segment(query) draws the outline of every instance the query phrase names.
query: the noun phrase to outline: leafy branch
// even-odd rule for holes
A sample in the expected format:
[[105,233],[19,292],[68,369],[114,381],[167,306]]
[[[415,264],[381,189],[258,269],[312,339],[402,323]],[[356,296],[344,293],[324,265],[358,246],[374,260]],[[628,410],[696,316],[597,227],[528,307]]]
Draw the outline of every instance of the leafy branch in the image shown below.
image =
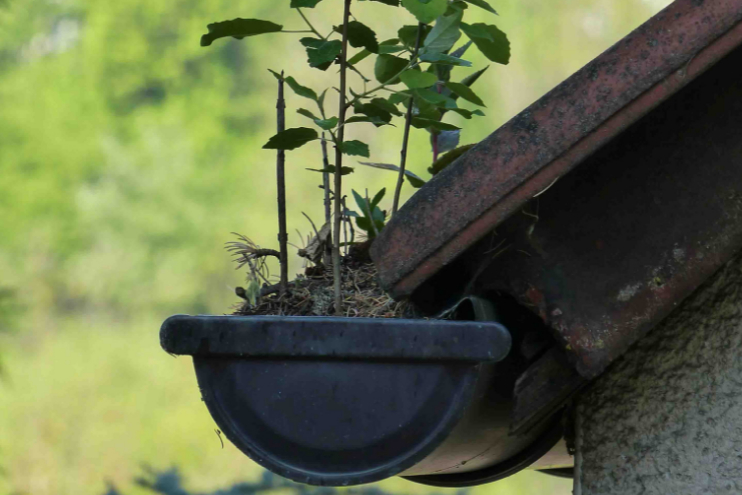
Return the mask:
[[[367,198],[355,197],[362,214],[352,214],[343,205],[343,176],[353,173],[353,168],[343,165],[344,156],[371,157],[371,151],[365,142],[345,138],[348,126],[365,123],[379,127],[392,124],[394,117],[404,117],[399,165],[368,162],[362,164],[394,171],[397,175],[391,213],[396,213],[400,205],[401,191],[405,178],[414,187],[420,187],[425,181],[407,170],[411,129],[424,129],[429,133],[432,151],[430,173],[436,175],[469,148],[459,146],[461,128],[443,120],[445,115],[456,114],[467,120],[484,115],[481,109],[460,107],[459,102],[485,107],[484,101],[471,88],[488,68],[478,70],[457,82],[451,76],[456,67],[472,67],[471,62],[463,58],[470,47],[475,47],[489,60],[498,64],[508,64],[510,56],[510,44],[506,35],[493,24],[464,22],[466,10],[472,6],[496,15],[495,9],[485,0],[374,0],[388,8],[404,8],[416,18],[416,24],[400,26],[394,39],[379,40],[374,30],[351,13],[351,0],[344,0],[342,21],[325,36],[317,29],[308,15],[322,0],[290,0],[290,7],[296,10],[307,29],[288,31],[281,25],[265,20],[240,18],[209,24],[208,33],[202,36],[201,44],[206,47],[218,39],[229,37],[239,39],[271,33],[299,33],[308,35],[299,38],[310,67],[322,71],[338,65],[338,84],[329,86],[320,94],[291,77],[271,71],[279,81],[279,107],[284,83],[298,96],[312,100],[316,104],[318,115],[303,107],[296,112],[312,121],[311,125],[286,129],[282,124],[284,120],[283,107],[277,112],[278,132],[265,143],[264,148],[277,150],[277,175],[283,174],[285,152],[299,148],[313,141],[320,141],[322,153],[322,167],[313,171],[321,172],[326,224],[332,223],[332,259],[335,294],[335,312],[341,312],[340,249],[341,225],[354,216],[357,226],[372,239],[381,230],[387,214]],[[325,107],[325,97],[330,87],[338,92],[337,115],[328,114]],[[285,237],[285,197],[279,201],[279,239],[283,248]],[[372,56],[374,86],[358,64]],[[361,91],[355,91],[348,82],[349,70],[358,75],[363,86]],[[281,248],[282,288],[287,261]],[[328,142],[334,146],[334,163],[329,163]],[[381,201],[384,195],[381,191],[373,197]],[[350,48],[359,50],[354,54],[349,53]],[[456,46],[464,36],[466,41]]]

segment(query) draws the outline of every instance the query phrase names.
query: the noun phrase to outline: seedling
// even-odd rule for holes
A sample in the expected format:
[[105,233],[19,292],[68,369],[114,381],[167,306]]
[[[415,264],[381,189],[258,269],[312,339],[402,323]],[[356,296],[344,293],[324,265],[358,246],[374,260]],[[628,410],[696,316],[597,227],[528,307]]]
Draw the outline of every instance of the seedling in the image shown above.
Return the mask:
[[[450,111],[468,119],[485,114],[479,109],[459,108],[458,101],[463,100],[477,107],[484,107],[484,101],[470,88],[488,68],[476,71],[457,82],[451,79],[456,67],[471,67],[471,62],[463,58],[472,45],[478,49],[493,63],[508,64],[510,56],[510,45],[506,35],[493,24],[464,22],[465,13],[472,6],[496,15],[495,9],[485,0],[377,0],[380,9],[404,8],[416,18],[417,24],[400,26],[395,38],[379,41],[374,30],[351,13],[352,0],[344,0],[340,24],[318,30],[302,9],[314,9],[322,0],[290,0],[290,8],[294,9],[306,28],[289,30],[274,22],[256,19],[237,19],[210,24],[200,43],[205,47],[224,37],[242,38],[273,33],[299,33],[299,42],[311,68],[331,73],[330,68],[337,67],[337,82],[319,93],[281,72],[271,71],[278,81],[277,132],[263,147],[277,151],[280,262],[281,266],[280,293],[287,291],[287,271],[286,248],[288,241],[285,217],[286,200],[283,179],[286,151],[297,149],[314,141],[320,141],[323,158],[322,167],[310,170],[322,173],[326,224],[332,224],[332,265],[334,281],[334,312],[342,314],[340,268],[341,226],[351,217],[355,217],[357,227],[373,240],[385,226],[386,214],[378,205],[385,193],[385,188],[370,199],[352,191],[360,212],[351,212],[343,206],[343,176],[353,172],[353,168],[343,164],[345,156],[370,158],[371,150],[363,141],[344,139],[347,125],[369,124],[378,127],[390,125],[395,117],[403,118],[399,165],[364,162],[359,163],[396,172],[398,176],[393,196],[392,215],[398,210],[405,177],[413,187],[421,187],[425,181],[407,170],[409,137],[412,128],[425,129],[430,135],[432,155],[431,173],[438,173],[465,149],[459,149],[460,127],[442,120]],[[284,129],[284,82],[297,95],[313,102],[316,109],[299,108],[296,112],[310,120],[309,126]],[[327,108],[326,97],[330,87],[337,91],[338,102],[335,115]],[[374,56],[373,80],[365,75],[362,61]],[[362,90],[354,89],[349,76],[359,78]],[[329,162],[328,143],[334,147],[334,163]],[[469,39],[456,46],[462,36]]]

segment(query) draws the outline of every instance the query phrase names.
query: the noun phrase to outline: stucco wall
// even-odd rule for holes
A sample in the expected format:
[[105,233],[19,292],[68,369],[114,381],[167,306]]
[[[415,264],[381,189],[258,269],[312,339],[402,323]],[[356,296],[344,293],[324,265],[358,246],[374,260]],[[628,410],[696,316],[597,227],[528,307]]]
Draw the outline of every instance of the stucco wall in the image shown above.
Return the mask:
[[680,306],[671,316],[638,343],[578,398],[576,415],[577,445],[575,495],[638,494],[742,494],[742,257],[738,257],[724,267]]

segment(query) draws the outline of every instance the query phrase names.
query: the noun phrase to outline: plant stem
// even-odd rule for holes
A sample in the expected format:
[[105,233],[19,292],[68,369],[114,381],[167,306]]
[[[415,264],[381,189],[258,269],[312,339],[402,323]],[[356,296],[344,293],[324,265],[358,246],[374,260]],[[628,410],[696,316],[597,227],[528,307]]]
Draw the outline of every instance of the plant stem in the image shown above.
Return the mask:
[[342,37],[342,49],[340,57],[340,89],[338,113],[339,125],[335,146],[334,201],[334,224],[332,240],[333,244],[332,256],[333,260],[333,269],[335,304],[335,314],[342,315],[342,301],[340,273],[340,239],[342,216],[341,209],[342,187],[342,146],[344,138],[344,128],[345,116],[347,108],[346,93],[347,54],[348,36],[348,28],[351,0],[344,0],[343,30]]
[[308,31],[313,33],[317,36],[324,39],[328,39],[327,38],[322,36],[314,27],[303,13],[300,8],[297,7],[296,9],[299,14],[310,29],[312,31]]
[[[402,148],[400,152],[400,168],[394,196],[392,212],[393,216],[397,212],[402,188],[404,181],[408,146],[414,99],[410,97],[406,114],[404,127]],[[414,64],[418,53],[425,24],[419,23],[417,33],[415,48],[410,61],[410,65]]]
[[[277,150],[277,196],[278,208],[279,230],[278,238],[280,249],[280,255],[279,259],[280,267],[280,291],[282,295],[288,290],[288,256],[287,245],[288,241],[286,211],[285,170],[285,150]],[[285,110],[283,70],[278,81],[277,118],[277,130],[279,133],[285,130]]]
[[[331,221],[332,212],[331,211],[330,188],[330,183],[329,172],[323,172],[324,205],[325,211],[325,222],[328,223]],[[324,133],[323,131],[321,144],[323,159],[323,170],[327,170],[329,167],[329,163],[327,147],[327,143],[324,139]]]

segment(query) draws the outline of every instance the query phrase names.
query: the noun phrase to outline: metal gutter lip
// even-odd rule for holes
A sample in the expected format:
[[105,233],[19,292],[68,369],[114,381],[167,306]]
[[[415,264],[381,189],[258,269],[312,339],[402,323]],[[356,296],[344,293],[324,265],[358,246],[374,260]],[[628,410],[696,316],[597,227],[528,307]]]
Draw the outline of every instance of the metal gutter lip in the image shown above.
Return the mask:
[[541,191],[712,66],[742,43],[742,0],[677,0],[493,133],[419,190],[391,220],[372,247],[371,255],[378,268],[381,285],[396,298],[408,296],[420,285]]

